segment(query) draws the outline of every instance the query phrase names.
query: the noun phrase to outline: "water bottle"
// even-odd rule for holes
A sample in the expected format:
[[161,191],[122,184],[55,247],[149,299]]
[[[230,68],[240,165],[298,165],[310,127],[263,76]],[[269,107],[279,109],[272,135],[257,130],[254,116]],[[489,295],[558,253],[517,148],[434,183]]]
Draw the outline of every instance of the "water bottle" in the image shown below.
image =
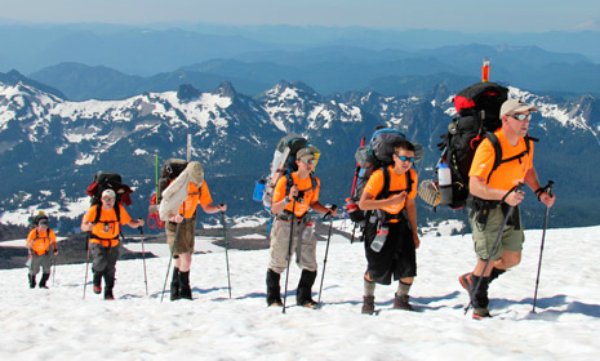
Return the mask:
[[384,245],[386,241],[387,237],[389,233],[389,229],[387,225],[385,225],[380,222],[376,235],[370,246],[371,249],[375,252],[380,252]]
[[443,162],[439,164],[438,171],[438,184],[440,191],[440,200],[441,204],[447,205],[452,204],[452,182],[451,171],[448,165]]
[[314,233],[315,224],[313,220],[311,219],[309,219],[306,223],[302,235],[302,240],[307,241],[311,239]]
[[364,221],[364,215],[363,213],[359,208],[355,201],[350,197],[346,198],[346,210],[351,220],[356,223],[360,223]]
[[264,194],[266,181],[262,179],[257,182],[256,182],[254,191],[253,196],[253,200],[257,202],[262,202]]

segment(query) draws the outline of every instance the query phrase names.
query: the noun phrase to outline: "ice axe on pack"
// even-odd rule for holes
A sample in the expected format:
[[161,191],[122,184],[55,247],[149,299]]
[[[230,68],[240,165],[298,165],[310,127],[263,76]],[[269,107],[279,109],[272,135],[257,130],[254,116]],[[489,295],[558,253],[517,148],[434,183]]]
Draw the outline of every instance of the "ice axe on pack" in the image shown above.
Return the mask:
[[[540,253],[539,257],[537,274],[535,287],[533,304],[532,313],[535,313],[535,308],[536,306],[538,289],[540,276],[542,260],[545,238],[548,222],[550,207],[547,207],[544,219],[543,229],[541,242],[540,249]],[[546,193],[552,197],[552,189],[554,182],[550,180],[546,186],[542,188],[540,193]]]

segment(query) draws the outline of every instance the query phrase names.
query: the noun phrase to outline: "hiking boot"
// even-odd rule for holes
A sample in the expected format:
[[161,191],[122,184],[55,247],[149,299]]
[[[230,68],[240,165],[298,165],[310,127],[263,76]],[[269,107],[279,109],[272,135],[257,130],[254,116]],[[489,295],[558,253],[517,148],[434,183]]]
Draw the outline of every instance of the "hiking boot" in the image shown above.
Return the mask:
[[472,316],[473,319],[478,320],[482,320],[486,318],[490,318],[492,317],[490,313],[489,312],[488,308],[474,308]]
[[95,294],[99,294],[102,292],[102,288],[101,283],[103,274],[100,272],[94,272],[93,277],[93,291]]
[[107,300],[114,300],[115,298],[113,294],[113,290],[115,282],[114,276],[113,276],[106,274],[104,276],[105,282],[104,299]]
[[189,277],[190,271],[184,272],[179,271],[179,284],[180,282],[179,294],[181,299],[186,299],[191,300],[193,299],[191,290],[189,282]]
[[312,299],[306,299],[298,303],[298,305],[302,307],[308,308],[317,309],[319,308],[319,304],[315,301]]
[[173,301],[177,300],[181,298],[180,290],[179,273],[179,269],[174,267],[173,272],[173,276],[172,281],[170,285],[170,300]]
[[410,305],[409,300],[410,296],[407,295],[399,296],[396,293],[395,296],[393,308],[396,309],[406,310],[411,311],[415,311],[413,307]]
[[283,304],[281,299],[279,298],[273,299],[267,299],[268,308],[269,307],[283,307]]
[[31,289],[35,288],[36,284],[36,277],[37,276],[28,274],[29,281],[29,285]]
[[281,299],[280,292],[280,274],[277,273],[270,269],[268,269],[266,277],[266,284],[267,288],[266,299],[267,304],[269,307],[274,306],[283,306]]
[[296,296],[297,300],[297,304],[304,307],[314,308],[318,308],[318,304],[313,300],[311,296],[312,292],[312,287],[315,281],[317,275],[316,271],[303,270],[301,276],[298,286]]
[[50,276],[50,274],[48,273],[43,273],[42,277],[39,284],[39,288],[48,289],[47,285],[46,287],[46,282],[47,282]]
[[104,299],[107,300],[114,300],[115,298],[113,294],[112,289],[105,288]]
[[363,296],[363,303],[361,311],[362,314],[366,314],[370,315],[374,314],[375,311],[374,296]]
[[470,298],[472,298],[473,285],[472,278],[472,273],[469,272],[459,276],[459,281],[461,285],[468,293]]

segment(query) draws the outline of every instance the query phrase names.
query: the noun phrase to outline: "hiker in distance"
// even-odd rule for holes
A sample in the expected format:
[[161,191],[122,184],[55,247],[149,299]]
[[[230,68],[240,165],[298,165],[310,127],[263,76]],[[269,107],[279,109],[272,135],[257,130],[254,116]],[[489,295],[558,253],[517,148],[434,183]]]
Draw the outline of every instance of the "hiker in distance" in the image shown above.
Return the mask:
[[[316,235],[312,232],[314,225],[308,214],[309,208],[321,214],[329,213],[334,218],[337,214],[337,209],[324,207],[319,201],[320,181],[312,173],[316,158],[314,152],[309,148],[302,148],[297,152],[296,159],[298,170],[291,173],[289,177],[281,177],[276,184],[273,194],[271,212],[276,216],[270,234],[269,262],[266,280],[267,288],[267,306],[283,306],[280,289],[280,276],[286,269],[293,253],[296,253],[296,261],[302,271],[297,290],[297,304],[304,307],[317,308],[318,304],[312,298],[312,287],[315,281],[317,274],[316,246],[317,242]],[[291,184],[287,185],[289,179],[291,180]],[[288,251],[291,255],[288,261]]]
[[49,218],[42,212],[33,218],[33,224],[35,227],[28,235],[26,242],[30,257],[29,273],[28,274],[30,288],[35,288],[36,284],[36,276],[39,272],[41,267],[43,271],[42,277],[39,284],[39,288],[48,288],[46,284],[50,276],[52,259],[51,260],[50,246],[52,246],[54,258],[58,255],[58,251],[56,243],[56,237],[54,231],[49,228]]
[[[364,289],[363,304],[361,312],[365,314],[373,314],[375,310],[374,298],[376,283],[390,285],[392,276],[399,281],[393,308],[414,311],[409,302],[409,292],[417,273],[416,250],[420,245],[420,241],[417,228],[417,216],[415,200],[418,181],[416,172],[411,168],[413,164],[415,155],[415,146],[407,140],[403,140],[394,144],[393,165],[374,171],[366,185],[359,201],[359,208],[365,211],[372,211],[365,230],[365,253],[367,261],[367,269],[364,275]],[[386,175],[384,171],[389,174],[388,189],[384,189]],[[382,197],[382,193],[388,193],[387,197]]]
[[115,279],[116,267],[116,263],[120,255],[119,240],[122,225],[127,225],[132,228],[142,227],[145,222],[141,219],[133,221],[121,203],[115,206],[116,198],[115,190],[107,189],[101,193],[101,204],[97,205],[92,205],[84,216],[81,225],[81,230],[86,232],[90,230],[89,245],[93,260],[92,265],[93,275],[93,290],[95,294],[100,294],[102,290],[101,283],[103,277],[105,282],[104,299],[109,300],[114,300],[113,290]]
[[[555,196],[547,193],[546,189],[541,187],[536,170],[533,165],[533,142],[527,134],[531,118],[531,112],[537,111],[536,107],[516,99],[509,99],[503,103],[500,109],[501,127],[493,133],[499,141],[502,152],[502,161],[498,168],[492,172],[495,159],[495,152],[492,142],[487,138],[478,146],[469,173],[469,187],[471,195],[469,201],[470,212],[469,217],[477,260],[474,270],[459,277],[460,284],[469,292],[473,309],[473,318],[479,319],[491,316],[489,312],[488,285],[508,269],[516,266],[520,263],[524,237],[524,231],[521,223],[518,206],[524,200],[524,194],[519,187],[524,182],[534,191],[538,199],[548,207],[553,207]],[[510,212],[506,228],[501,229],[505,219]],[[499,240],[494,254],[490,254],[497,239]],[[484,269],[489,259],[490,263],[483,275]]]
[[[195,243],[195,236],[197,213],[197,208],[199,204],[205,213],[210,214],[225,212],[227,208],[226,204],[213,205],[213,200],[210,194],[208,186],[204,178],[203,166],[198,162],[189,162],[180,177],[185,182],[181,185],[185,198],[181,203],[175,204],[175,211],[168,215],[168,221],[165,228],[167,241],[175,262],[170,289],[170,301],[181,299],[192,299],[192,294],[189,278]],[[168,202],[169,198],[165,191],[162,202]],[[178,182],[177,178],[171,183]]]

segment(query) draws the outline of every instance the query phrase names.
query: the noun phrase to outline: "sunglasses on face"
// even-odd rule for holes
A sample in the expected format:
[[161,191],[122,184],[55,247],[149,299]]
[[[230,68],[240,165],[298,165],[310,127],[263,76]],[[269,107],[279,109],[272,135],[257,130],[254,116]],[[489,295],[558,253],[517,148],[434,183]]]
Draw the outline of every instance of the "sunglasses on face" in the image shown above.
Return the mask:
[[396,155],[401,161],[405,161],[414,162],[414,157],[410,157],[402,156],[396,154]]
[[303,163],[311,165],[314,164],[315,160],[316,159],[309,159],[307,160],[301,160]]
[[517,120],[522,121],[526,120],[530,121],[532,116],[530,115],[532,114],[517,113],[516,114],[508,115],[511,117]]
[[103,197],[102,200],[108,202],[113,201],[116,199],[112,197]]

